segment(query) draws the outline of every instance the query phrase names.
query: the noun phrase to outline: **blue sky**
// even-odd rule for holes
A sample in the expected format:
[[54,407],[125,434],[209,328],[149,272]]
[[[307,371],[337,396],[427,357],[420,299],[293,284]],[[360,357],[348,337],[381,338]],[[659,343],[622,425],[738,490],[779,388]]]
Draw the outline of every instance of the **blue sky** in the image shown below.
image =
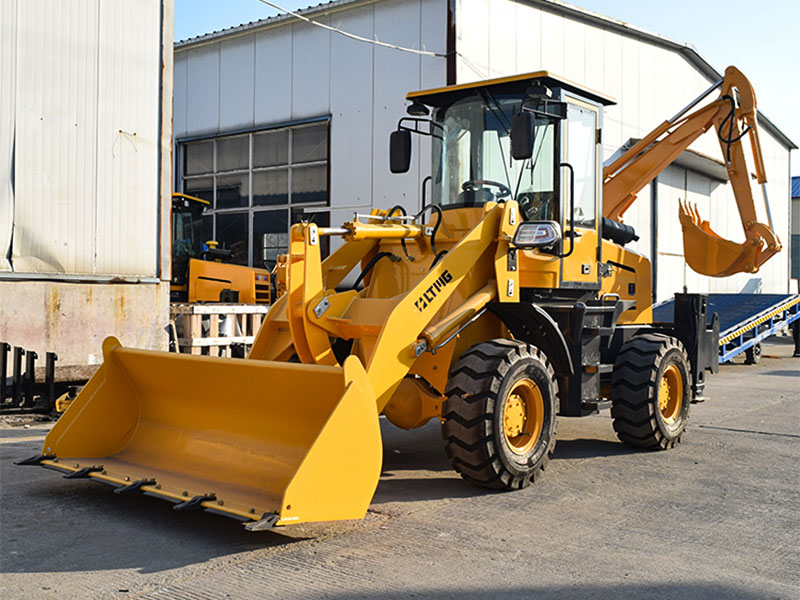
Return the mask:
[[[800,32],[800,0],[669,0],[574,0],[573,4],[632,24],[678,41],[691,43],[720,73],[730,64],[736,65],[748,76],[756,90],[760,109],[796,144],[800,145]],[[275,10],[257,0],[175,0],[175,39],[178,40],[278,14]],[[317,1],[276,0],[277,4],[291,10],[308,6]],[[792,153],[792,175],[800,175],[800,152]]]

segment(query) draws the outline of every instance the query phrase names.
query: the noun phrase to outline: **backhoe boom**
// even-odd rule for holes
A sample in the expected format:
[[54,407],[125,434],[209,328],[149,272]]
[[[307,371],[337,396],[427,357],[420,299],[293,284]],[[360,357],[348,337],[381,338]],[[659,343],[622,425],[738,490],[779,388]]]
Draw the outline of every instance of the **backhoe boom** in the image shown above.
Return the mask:
[[[714,127],[720,144],[729,179],[733,188],[746,240],[742,245],[719,237],[700,216],[696,208],[681,205],[679,215],[684,233],[685,257],[690,266],[699,273],[712,276],[725,276],[740,272],[756,273],[762,264],[782,248],[773,230],[765,185],[767,181],[758,134],[755,93],[750,83],[739,70],[732,66],[727,69],[723,78],[670,120],[665,121],[605,168],[603,174],[604,216],[615,221],[621,221],[624,214],[636,199],[636,194],[670,164],[702,134]],[[769,225],[758,223],[742,141],[745,134],[749,135],[757,181],[761,184]],[[713,102],[687,115],[690,110],[718,87],[721,95]]]

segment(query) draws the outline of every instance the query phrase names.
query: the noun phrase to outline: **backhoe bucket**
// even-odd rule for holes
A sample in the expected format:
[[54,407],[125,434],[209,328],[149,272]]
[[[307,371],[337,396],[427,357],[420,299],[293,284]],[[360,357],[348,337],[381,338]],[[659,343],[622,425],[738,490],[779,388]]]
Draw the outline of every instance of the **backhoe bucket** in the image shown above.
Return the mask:
[[696,207],[679,203],[679,218],[682,226],[684,245],[684,256],[687,263],[695,272],[704,275],[718,277],[727,276],[741,272],[754,272],[758,269],[754,266],[756,249],[747,243],[739,244],[722,238],[711,229],[708,221],[702,219],[697,211]]
[[39,464],[71,473],[67,477],[88,477],[117,486],[116,493],[140,492],[174,501],[176,510],[200,508],[248,521],[249,530],[302,522],[363,518],[377,486],[382,462],[382,449],[375,396],[359,359],[350,357],[339,367],[173,354],[122,348],[115,338],[107,338],[103,344],[104,363],[46,438]]

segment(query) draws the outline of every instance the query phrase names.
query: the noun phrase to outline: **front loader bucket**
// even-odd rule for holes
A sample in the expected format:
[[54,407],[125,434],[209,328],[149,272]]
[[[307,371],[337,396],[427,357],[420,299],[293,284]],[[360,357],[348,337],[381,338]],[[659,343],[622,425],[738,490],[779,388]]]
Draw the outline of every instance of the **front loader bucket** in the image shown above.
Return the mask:
[[276,525],[314,521],[363,518],[378,483],[382,460],[382,449],[375,397],[360,361],[350,356],[341,367],[333,367],[164,353],[122,348],[114,337],[104,341],[104,363],[46,438],[39,464],[69,472],[71,477],[88,477],[117,486],[118,493],[139,491],[173,501],[177,510],[200,508],[249,521],[248,528],[256,530]]
[[679,203],[679,217],[682,227],[684,243],[684,256],[687,264],[696,272],[703,275],[719,277],[726,276],[741,272],[755,272],[755,253],[757,249],[747,243],[739,244],[722,238],[711,229],[708,221],[702,220],[696,208]]

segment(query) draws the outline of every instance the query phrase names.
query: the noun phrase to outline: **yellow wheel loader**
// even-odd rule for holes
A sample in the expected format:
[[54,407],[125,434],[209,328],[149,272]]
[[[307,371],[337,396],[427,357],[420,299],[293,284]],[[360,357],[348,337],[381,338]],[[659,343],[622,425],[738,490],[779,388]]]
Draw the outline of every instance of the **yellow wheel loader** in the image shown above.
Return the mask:
[[202,217],[204,209],[211,203],[200,198],[175,192],[172,196],[172,275],[170,287],[171,301],[176,302],[229,302],[249,304],[269,304],[271,300],[270,272],[266,269],[252,268],[228,262],[232,257],[231,251],[217,247],[217,241],[204,242]]
[[[430,203],[412,215],[400,206],[359,216],[335,229],[304,222],[293,226],[284,263],[286,293],[272,306],[246,360],[170,354],[125,348],[114,338],[104,340],[104,364],[45,439],[41,455],[24,462],[114,485],[116,493],[142,493],[173,501],[175,510],[201,509],[241,519],[251,531],[296,523],[364,517],[378,483],[383,458],[379,417],[408,430],[439,418],[452,467],[468,481],[490,488],[511,490],[526,487],[542,472],[555,447],[556,416],[582,416],[609,407],[621,442],[646,449],[669,449],[682,439],[691,401],[702,396],[706,372],[716,370],[719,325],[701,294],[678,294],[673,322],[652,322],[650,262],[624,246],[637,236],[620,218],[637,192],[703,129],[716,129],[741,210],[747,239],[741,246],[720,238],[688,207],[681,212],[690,264],[715,275],[754,270],[780,247],[770,227],[758,224],[741,151],[742,124],[747,125],[762,180],[752,89],[733,67],[721,83],[721,97],[688,116],[685,110],[601,172],[602,115],[610,98],[544,72],[408,94],[410,106],[390,139],[390,169],[398,174],[408,170],[412,135],[430,135],[433,149]],[[322,262],[319,244],[323,236],[342,236],[342,246]]]

